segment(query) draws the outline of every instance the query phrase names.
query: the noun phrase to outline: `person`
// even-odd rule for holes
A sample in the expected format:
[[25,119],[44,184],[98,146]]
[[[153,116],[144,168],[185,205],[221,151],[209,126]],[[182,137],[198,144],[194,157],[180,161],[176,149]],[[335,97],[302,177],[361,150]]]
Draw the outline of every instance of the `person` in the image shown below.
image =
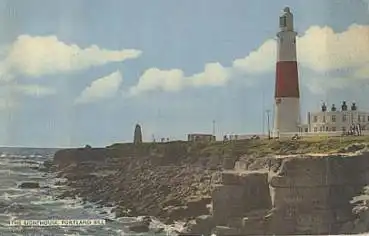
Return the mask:
[[361,130],[361,125],[359,123],[357,126],[358,134],[360,137],[362,133]]

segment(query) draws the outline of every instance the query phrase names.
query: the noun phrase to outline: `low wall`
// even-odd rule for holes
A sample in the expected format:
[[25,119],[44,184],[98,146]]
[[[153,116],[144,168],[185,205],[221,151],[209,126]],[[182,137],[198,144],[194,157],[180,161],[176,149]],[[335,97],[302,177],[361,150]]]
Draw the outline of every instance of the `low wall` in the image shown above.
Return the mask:
[[[288,133],[290,132],[284,133],[275,133],[274,132],[273,137],[278,137],[282,138],[287,137],[291,137],[297,134],[298,136],[303,137],[315,137],[313,136],[322,137],[338,137],[343,135],[343,132],[341,131],[337,131],[333,132],[294,132]],[[361,130],[361,135],[369,135],[369,130],[363,130],[362,132]]]

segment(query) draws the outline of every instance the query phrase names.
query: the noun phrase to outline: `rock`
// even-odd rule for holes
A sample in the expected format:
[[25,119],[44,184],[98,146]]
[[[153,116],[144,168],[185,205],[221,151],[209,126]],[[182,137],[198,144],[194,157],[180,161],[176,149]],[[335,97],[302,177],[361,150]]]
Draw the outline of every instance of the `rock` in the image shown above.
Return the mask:
[[129,230],[133,232],[140,233],[148,232],[150,229],[150,227],[149,227],[152,220],[151,217],[147,216],[145,216],[139,221],[134,223],[134,225],[129,226]]
[[57,186],[61,186],[66,185],[66,182],[58,181],[53,185]]
[[215,227],[212,216],[210,215],[201,215],[203,216],[199,216],[194,220],[188,221],[185,227],[186,228],[184,232],[183,233],[193,234],[210,235],[213,228]]
[[211,204],[211,197],[203,197],[196,199],[192,199],[187,202],[187,208],[188,212],[186,214],[187,216],[194,217],[201,215],[203,215],[209,213],[208,210],[207,206],[210,202]]
[[53,167],[53,162],[49,160],[47,160],[43,162],[43,166],[48,169],[49,168]]
[[223,161],[222,165],[224,170],[229,170],[234,169],[235,165],[235,161],[234,158],[224,158]]
[[40,188],[40,187],[39,183],[35,182],[25,182],[21,183],[18,187],[21,188],[34,188],[32,189],[36,188]]
[[131,226],[129,226],[129,230],[136,233],[144,233],[149,231],[149,225],[148,225],[144,223],[139,223],[139,224]]
[[183,219],[184,215],[185,217],[188,211],[188,207],[186,206],[168,206],[163,210],[167,212],[166,214],[168,218],[167,222],[165,223],[171,223],[178,220]]
[[368,146],[366,144],[362,143],[356,143],[349,145],[350,146],[344,148],[339,151],[340,152],[344,153],[353,152],[359,151],[364,149]]
[[242,235],[239,229],[223,226],[216,226],[213,231],[213,235],[214,234],[218,236],[240,236]]
[[[350,234],[355,233],[355,229],[354,228],[355,226],[353,222],[348,222],[344,224],[343,225],[340,230],[340,234]],[[368,229],[364,230],[367,231],[367,230]]]
[[164,228],[162,227],[158,228],[157,228],[152,231],[156,234],[162,233],[164,230]]

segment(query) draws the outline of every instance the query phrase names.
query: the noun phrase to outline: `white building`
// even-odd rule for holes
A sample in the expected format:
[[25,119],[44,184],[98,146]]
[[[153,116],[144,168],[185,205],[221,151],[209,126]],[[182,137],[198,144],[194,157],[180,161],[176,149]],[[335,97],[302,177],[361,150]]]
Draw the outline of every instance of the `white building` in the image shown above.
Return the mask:
[[322,132],[345,132],[349,130],[351,125],[360,125],[362,131],[369,130],[369,111],[362,111],[358,109],[357,105],[354,103],[352,103],[349,108],[345,101],[343,101],[340,108],[336,108],[336,107],[333,103],[328,110],[326,104],[323,104],[320,111],[314,112],[308,112],[307,124],[301,125],[300,132],[304,133],[305,132],[321,133]]
[[192,142],[209,142],[216,141],[216,136],[211,134],[194,133],[192,134],[188,134],[187,137],[187,141]]

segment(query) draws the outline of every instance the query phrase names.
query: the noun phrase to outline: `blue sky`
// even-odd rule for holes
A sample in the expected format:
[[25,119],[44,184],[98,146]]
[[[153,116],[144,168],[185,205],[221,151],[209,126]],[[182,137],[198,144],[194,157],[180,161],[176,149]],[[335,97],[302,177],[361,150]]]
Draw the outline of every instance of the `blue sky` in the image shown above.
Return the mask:
[[132,140],[134,126],[138,121],[142,126],[144,138],[150,141],[153,134],[157,138],[185,139],[188,132],[212,132],[212,119],[216,120],[216,131],[218,136],[228,133],[241,134],[263,131],[263,110],[272,108],[273,99],[275,60],[275,35],[278,30],[278,18],[281,10],[289,5],[295,17],[295,27],[299,34],[298,45],[303,116],[307,110],[317,110],[322,100],[338,104],[341,100],[356,101],[362,109],[369,109],[365,95],[368,91],[369,61],[369,14],[367,1],[333,0],[329,1],[313,0],[234,0],[230,1],[214,0],[185,1],[161,0],[152,1],[140,0],[85,0],[65,1],[43,0],[26,1],[14,0],[0,0],[1,25],[0,34],[0,145],[10,146],[64,147],[85,145],[100,146]]

